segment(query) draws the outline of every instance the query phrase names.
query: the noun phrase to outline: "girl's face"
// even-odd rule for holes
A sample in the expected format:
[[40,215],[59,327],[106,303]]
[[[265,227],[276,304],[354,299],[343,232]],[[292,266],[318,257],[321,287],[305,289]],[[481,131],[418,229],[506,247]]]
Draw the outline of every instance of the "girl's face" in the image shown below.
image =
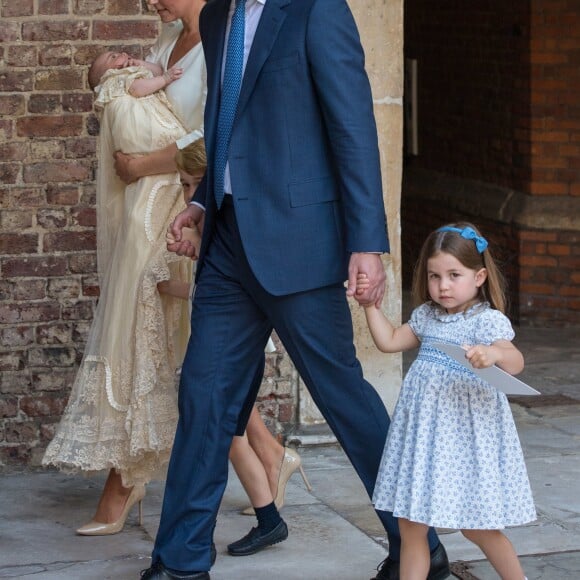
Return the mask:
[[443,308],[449,313],[463,312],[473,303],[477,296],[479,287],[484,283],[487,277],[487,272],[485,268],[478,270],[473,270],[466,267],[456,258],[450,254],[443,252],[439,252],[428,260],[427,266],[428,291],[432,300]]
[[190,202],[194,194],[196,189],[201,181],[203,177],[203,173],[197,173],[192,175],[180,170],[179,172],[180,176],[181,184],[183,188],[183,195],[186,205]]

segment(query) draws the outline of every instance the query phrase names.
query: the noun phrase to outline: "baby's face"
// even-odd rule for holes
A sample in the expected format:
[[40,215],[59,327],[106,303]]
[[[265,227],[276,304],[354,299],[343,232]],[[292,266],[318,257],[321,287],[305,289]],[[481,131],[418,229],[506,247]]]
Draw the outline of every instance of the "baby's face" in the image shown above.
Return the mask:
[[98,56],[96,63],[96,69],[98,73],[99,80],[103,76],[105,72],[111,69],[120,69],[129,67],[131,58],[126,52],[119,53],[115,52],[106,52]]

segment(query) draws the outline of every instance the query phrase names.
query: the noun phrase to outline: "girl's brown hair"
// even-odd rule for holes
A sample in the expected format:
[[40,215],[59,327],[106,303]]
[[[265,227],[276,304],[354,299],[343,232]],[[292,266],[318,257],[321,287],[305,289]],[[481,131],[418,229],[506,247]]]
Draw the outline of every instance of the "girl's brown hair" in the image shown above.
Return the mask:
[[203,138],[200,138],[180,150],[178,150],[175,156],[175,161],[178,169],[190,175],[206,172],[205,171],[207,164],[206,152]]
[[[485,268],[487,272],[487,278],[478,291],[478,300],[482,301],[488,301],[492,307],[505,314],[506,307],[506,299],[504,279],[487,247],[481,254],[474,240],[463,238],[459,232],[449,231],[441,231],[439,229],[434,231],[428,236],[423,245],[417,262],[414,271],[412,291],[414,302],[416,306],[429,301],[427,265],[428,260],[440,252],[444,252],[453,256],[465,267],[476,271]],[[473,224],[466,222],[458,222],[445,226],[459,229],[472,228],[477,235],[482,237],[480,232]]]

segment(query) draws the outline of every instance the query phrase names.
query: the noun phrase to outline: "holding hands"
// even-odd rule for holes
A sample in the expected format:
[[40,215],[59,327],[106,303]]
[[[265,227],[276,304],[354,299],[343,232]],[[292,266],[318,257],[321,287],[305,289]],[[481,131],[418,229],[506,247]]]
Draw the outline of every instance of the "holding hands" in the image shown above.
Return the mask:
[[347,297],[354,297],[361,306],[366,307],[374,306],[379,309],[386,289],[386,274],[381,259],[380,254],[370,253],[352,253],[349,264],[349,275],[347,293]]
[[194,205],[190,205],[177,215],[173,222],[169,227],[166,235],[167,249],[181,256],[187,256],[194,260],[199,257],[199,250],[201,239],[197,226],[202,220],[204,216],[204,211],[198,206]]

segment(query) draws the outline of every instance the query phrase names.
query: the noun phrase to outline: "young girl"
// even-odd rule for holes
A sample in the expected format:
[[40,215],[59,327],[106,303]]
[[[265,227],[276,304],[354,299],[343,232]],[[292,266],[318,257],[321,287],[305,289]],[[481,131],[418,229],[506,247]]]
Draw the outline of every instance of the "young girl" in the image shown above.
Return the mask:
[[[522,354],[512,343],[514,332],[504,313],[505,301],[501,275],[487,247],[488,243],[471,223],[459,223],[442,227],[430,234],[423,246],[414,274],[413,294],[417,307],[407,323],[396,329],[375,306],[367,307],[365,313],[374,342],[383,353],[401,352],[421,346],[419,352],[404,381],[389,432],[373,496],[374,508],[393,512],[399,519],[402,542],[400,570],[402,580],[427,578],[429,567],[429,551],[426,537],[429,526],[460,529],[465,537],[479,546],[503,580],[523,580],[524,575],[514,548],[500,529],[535,521],[536,515],[523,455],[508,401],[505,395],[431,345],[442,342],[464,346],[466,357],[475,369],[496,365],[512,375],[521,372],[524,364]],[[360,290],[367,286],[367,278],[361,274],[358,283]]]

